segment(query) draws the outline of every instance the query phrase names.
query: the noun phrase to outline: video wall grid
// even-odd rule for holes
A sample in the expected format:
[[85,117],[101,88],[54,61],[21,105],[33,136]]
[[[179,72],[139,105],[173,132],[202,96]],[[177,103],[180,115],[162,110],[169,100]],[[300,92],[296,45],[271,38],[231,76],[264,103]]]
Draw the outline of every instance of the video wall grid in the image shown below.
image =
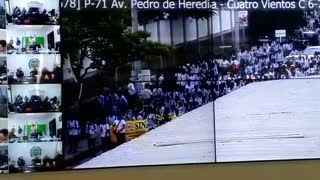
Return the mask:
[[139,11],[135,17],[133,10],[119,9],[112,11],[108,9],[101,11],[83,8],[83,11],[63,10],[63,46],[69,49],[63,65],[64,79],[64,114],[65,126],[64,153],[65,169],[78,169],[162,165],[201,163],[221,163],[228,162],[319,158],[319,122],[315,120],[319,112],[319,92],[320,49],[319,45],[320,13],[311,11],[305,14],[303,10],[285,11],[231,11],[227,10],[215,11],[211,15],[194,12],[184,12]]
[[8,88],[7,65],[7,59],[6,55],[7,50],[6,41],[6,20],[5,1],[0,1],[0,72],[1,75],[0,80],[0,92],[1,90],[0,96],[1,100],[0,105],[0,174],[4,174],[9,173],[9,136],[10,132],[8,130],[8,126],[9,121],[8,116]]
[[[62,123],[61,100],[61,79],[60,34],[60,25],[58,24],[59,12],[59,1],[35,0],[2,0],[0,7],[0,53],[2,54],[0,58],[0,83],[1,81],[0,104],[0,153],[1,157],[0,164],[0,171],[3,173],[16,173],[46,171],[61,169],[62,145]],[[2,19],[2,11],[5,18]]]
[[[301,27],[295,26],[292,31],[292,39],[286,37],[287,30],[277,28],[278,18],[287,15],[274,12],[265,12],[277,16],[263,29],[259,29],[266,20],[257,15],[249,18],[255,22],[253,26],[248,23],[248,11],[239,11],[236,18],[235,11],[222,10],[204,18],[194,18],[193,13],[176,14],[172,17],[166,13],[159,20],[159,13],[139,12],[136,19],[138,26],[136,30],[131,29],[133,19],[128,20],[129,9],[122,9],[97,11],[92,9],[81,11],[59,9],[59,0],[0,0],[0,173],[22,173],[61,170],[138,166],[233,162],[240,161],[274,160],[319,158],[320,121],[316,121],[319,115],[320,67],[320,48],[318,39],[320,30],[320,12],[303,13],[295,10],[296,18],[301,20]],[[234,47],[236,34],[240,35],[239,50]],[[246,27],[257,34],[246,34]],[[235,23],[239,23],[239,33],[232,32],[237,29]],[[63,51],[68,53],[61,53],[61,41],[63,41]],[[77,1],[63,1],[73,4]]]

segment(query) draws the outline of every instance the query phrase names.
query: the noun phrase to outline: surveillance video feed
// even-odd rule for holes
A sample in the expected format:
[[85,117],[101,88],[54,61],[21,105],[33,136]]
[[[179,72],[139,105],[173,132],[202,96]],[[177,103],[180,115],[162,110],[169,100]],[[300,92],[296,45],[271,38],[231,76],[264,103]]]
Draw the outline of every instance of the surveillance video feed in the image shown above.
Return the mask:
[[213,163],[312,159],[320,158],[319,144],[320,134],[320,109],[320,12],[311,1],[280,1],[258,0],[245,1],[227,0],[136,0],[132,1],[32,0],[0,0],[0,174],[38,172],[81,169]]

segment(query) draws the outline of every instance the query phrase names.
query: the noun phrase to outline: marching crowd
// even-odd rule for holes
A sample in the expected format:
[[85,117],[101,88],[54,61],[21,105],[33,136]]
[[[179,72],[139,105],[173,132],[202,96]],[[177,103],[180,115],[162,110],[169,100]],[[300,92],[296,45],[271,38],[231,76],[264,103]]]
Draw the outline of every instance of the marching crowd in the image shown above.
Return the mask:
[[[240,51],[229,59],[221,59],[208,57],[180,67],[175,74],[174,83],[172,83],[172,78],[161,75],[153,76],[151,82],[145,84],[143,89],[138,90],[133,81],[129,83],[125,91],[114,91],[106,90],[97,97],[97,102],[106,119],[99,123],[89,122],[86,127],[86,131],[88,139],[88,145],[90,150],[95,148],[97,138],[100,136],[103,147],[106,152],[110,147],[110,128],[114,127],[113,133],[117,136],[118,141],[117,146],[125,142],[125,126],[127,121],[136,120],[147,120],[151,130],[201,106],[236,89],[253,82],[280,79],[285,79],[319,74],[320,66],[320,61],[317,55],[311,58],[300,56],[298,51],[289,43],[283,43],[273,42],[269,44],[265,43],[260,46],[253,46],[250,50]],[[70,120],[68,126],[71,146],[70,151],[75,152],[77,147],[76,139],[79,134],[79,123],[75,120]],[[175,86],[169,88],[166,86]]]

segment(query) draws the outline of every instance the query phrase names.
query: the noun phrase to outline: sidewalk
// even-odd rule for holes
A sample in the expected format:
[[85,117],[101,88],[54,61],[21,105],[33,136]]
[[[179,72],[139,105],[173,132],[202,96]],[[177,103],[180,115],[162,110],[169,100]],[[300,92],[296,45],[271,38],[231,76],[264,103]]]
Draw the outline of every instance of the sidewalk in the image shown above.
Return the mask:
[[98,138],[96,144],[95,153],[94,151],[95,156],[90,155],[89,153],[87,139],[81,139],[78,144],[77,152],[75,153],[70,153],[69,150],[69,145],[67,141],[66,143],[64,153],[65,166],[68,168],[73,168],[73,166],[76,166],[81,163],[89,160],[94,157],[98,155],[102,152],[101,149],[101,140],[102,139]]

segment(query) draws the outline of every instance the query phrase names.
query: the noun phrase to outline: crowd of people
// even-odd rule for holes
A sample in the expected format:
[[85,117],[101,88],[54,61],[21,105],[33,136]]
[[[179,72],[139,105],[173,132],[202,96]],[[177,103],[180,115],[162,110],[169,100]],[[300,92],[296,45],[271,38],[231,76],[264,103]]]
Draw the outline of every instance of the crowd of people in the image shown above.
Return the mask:
[[292,44],[286,43],[281,44],[276,42],[272,42],[271,44],[264,44],[259,47],[254,47],[249,51],[239,52],[238,57],[231,65],[237,64],[240,60],[240,68],[243,74],[259,80],[267,80],[289,78],[293,78],[297,77],[315,75],[319,74],[319,70],[320,66],[319,56],[317,53],[313,56],[309,56],[301,55],[298,50],[294,48]]
[[[100,124],[95,122],[88,122],[86,129],[88,140],[88,146],[90,150],[93,150],[100,135],[103,150],[108,150],[110,146],[110,128],[115,126],[114,133],[117,137],[119,145],[125,142],[125,125],[127,121],[138,120],[147,120],[149,125],[150,130],[162,125],[178,117],[220,97],[236,89],[253,82],[271,80],[292,78],[319,74],[320,66],[320,58],[316,55],[310,59],[303,56],[299,56],[299,52],[295,49],[291,43],[285,43],[273,42],[269,44],[265,43],[260,46],[254,46],[248,50],[240,51],[229,59],[222,59],[211,57],[207,57],[179,67],[174,77],[165,76],[162,74],[151,77],[151,82],[143,83],[143,88],[139,89],[132,80],[124,90],[114,91],[106,89],[97,97],[97,103],[101,109],[105,117]],[[69,128],[69,133],[74,140],[80,132],[71,130],[79,127],[78,122],[74,122]],[[76,145],[72,145],[70,151],[76,151]]]

